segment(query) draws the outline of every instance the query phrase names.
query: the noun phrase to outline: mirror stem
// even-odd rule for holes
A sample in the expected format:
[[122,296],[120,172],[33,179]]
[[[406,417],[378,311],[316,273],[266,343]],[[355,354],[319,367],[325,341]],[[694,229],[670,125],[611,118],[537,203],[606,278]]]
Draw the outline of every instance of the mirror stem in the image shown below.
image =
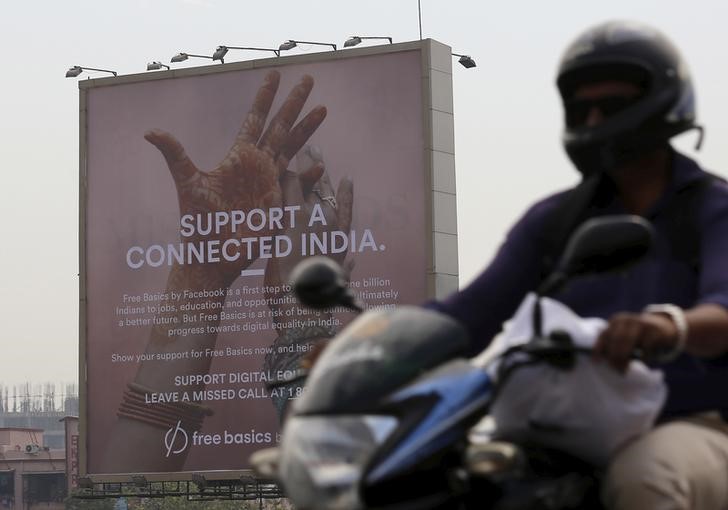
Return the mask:
[[551,274],[538,288],[536,292],[538,297],[551,295],[562,288],[567,279],[565,274],[559,271]]
[[541,295],[537,294],[534,304],[532,320],[533,336],[534,339],[541,339],[543,331],[542,330],[543,327],[542,322],[542,316]]
[[360,313],[364,311],[365,307],[364,302],[357,298],[349,289],[342,298],[342,304],[346,307],[353,311]]

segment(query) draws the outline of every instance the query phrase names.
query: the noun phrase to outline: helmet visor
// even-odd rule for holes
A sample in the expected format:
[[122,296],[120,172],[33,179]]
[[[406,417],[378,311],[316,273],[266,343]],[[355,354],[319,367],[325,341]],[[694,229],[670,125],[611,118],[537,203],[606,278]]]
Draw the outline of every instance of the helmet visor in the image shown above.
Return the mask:
[[575,128],[584,126],[587,122],[592,112],[597,111],[602,118],[608,118],[628,109],[639,101],[641,96],[612,95],[608,96],[592,98],[575,98],[569,99],[564,102],[565,121],[568,128]]

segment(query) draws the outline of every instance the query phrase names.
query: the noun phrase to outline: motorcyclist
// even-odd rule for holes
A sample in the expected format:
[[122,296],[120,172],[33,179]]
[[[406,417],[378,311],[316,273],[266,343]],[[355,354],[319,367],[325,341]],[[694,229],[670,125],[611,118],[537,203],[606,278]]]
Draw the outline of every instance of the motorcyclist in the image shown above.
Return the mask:
[[511,229],[492,262],[469,286],[432,306],[462,321],[482,349],[530,290],[534,290],[555,260],[566,237],[579,221],[592,216],[626,213],[641,215],[652,222],[658,234],[653,254],[625,274],[600,276],[575,281],[555,297],[584,317],[603,317],[609,323],[596,342],[595,357],[623,372],[635,351],[660,362],[670,392],[656,429],[621,449],[611,462],[603,484],[602,498],[609,509],[728,509],[728,425],[724,420],[728,413],[728,305],[728,199],[728,184],[706,172],[693,160],[675,151],[668,142],[674,135],[697,128],[694,91],[687,66],[672,43],[656,29],[635,22],[610,21],[587,29],[568,46],[559,64],[557,82],[565,113],[563,145],[583,180],[573,189],[556,193],[534,204]]

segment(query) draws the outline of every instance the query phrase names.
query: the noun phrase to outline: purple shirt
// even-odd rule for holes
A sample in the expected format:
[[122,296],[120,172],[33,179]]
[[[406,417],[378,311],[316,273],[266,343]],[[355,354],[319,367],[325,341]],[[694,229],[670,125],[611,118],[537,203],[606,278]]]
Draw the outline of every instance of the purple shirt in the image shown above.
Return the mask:
[[[728,308],[728,185],[716,179],[703,193],[694,213],[694,222],[701,231],[697,237],[701,240],[699,273],[686,261],[677,260],[673,254],[668,234],[668,224],[671,220],[665,209],[673,194],[706,175],[694,161],[674,152],[672,179],[668,188],[653,209],[645,217],[654,225],[657,236],[655,248],[647,258],[624,273],[593,276],[576,279],[554,297],[568,306],[581,316],[607,318],[619,311],[640,312],[647,304],[672,303],[687,309],[699,304],[712,303]],[[539,283],[543,248],[540,241],[545,222],[566,192],[560,192],[534,204],[511,229],[492,262],[470,285],[442,301],[427,305],[462,321],[474,342],[474,353],[484,348],[501,328],[502,323],[512,316],[521,301]],[[669,393],[663,416],[718,409],[728,412],[728,355],[712,360],[698,359],[683,353],[677,360],[661,367],[665,372]],[[627,212],[614,194],[596,214],[623,214]]]

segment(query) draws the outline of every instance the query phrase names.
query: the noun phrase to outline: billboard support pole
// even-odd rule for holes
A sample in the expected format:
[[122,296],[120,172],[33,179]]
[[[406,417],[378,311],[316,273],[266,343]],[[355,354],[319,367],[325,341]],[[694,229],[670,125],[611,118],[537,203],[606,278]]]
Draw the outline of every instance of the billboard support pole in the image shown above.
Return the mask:
[[418,8],[419,28],[419,39],[422,40],[422,29],[421,10],[421,0],[418,0]]

